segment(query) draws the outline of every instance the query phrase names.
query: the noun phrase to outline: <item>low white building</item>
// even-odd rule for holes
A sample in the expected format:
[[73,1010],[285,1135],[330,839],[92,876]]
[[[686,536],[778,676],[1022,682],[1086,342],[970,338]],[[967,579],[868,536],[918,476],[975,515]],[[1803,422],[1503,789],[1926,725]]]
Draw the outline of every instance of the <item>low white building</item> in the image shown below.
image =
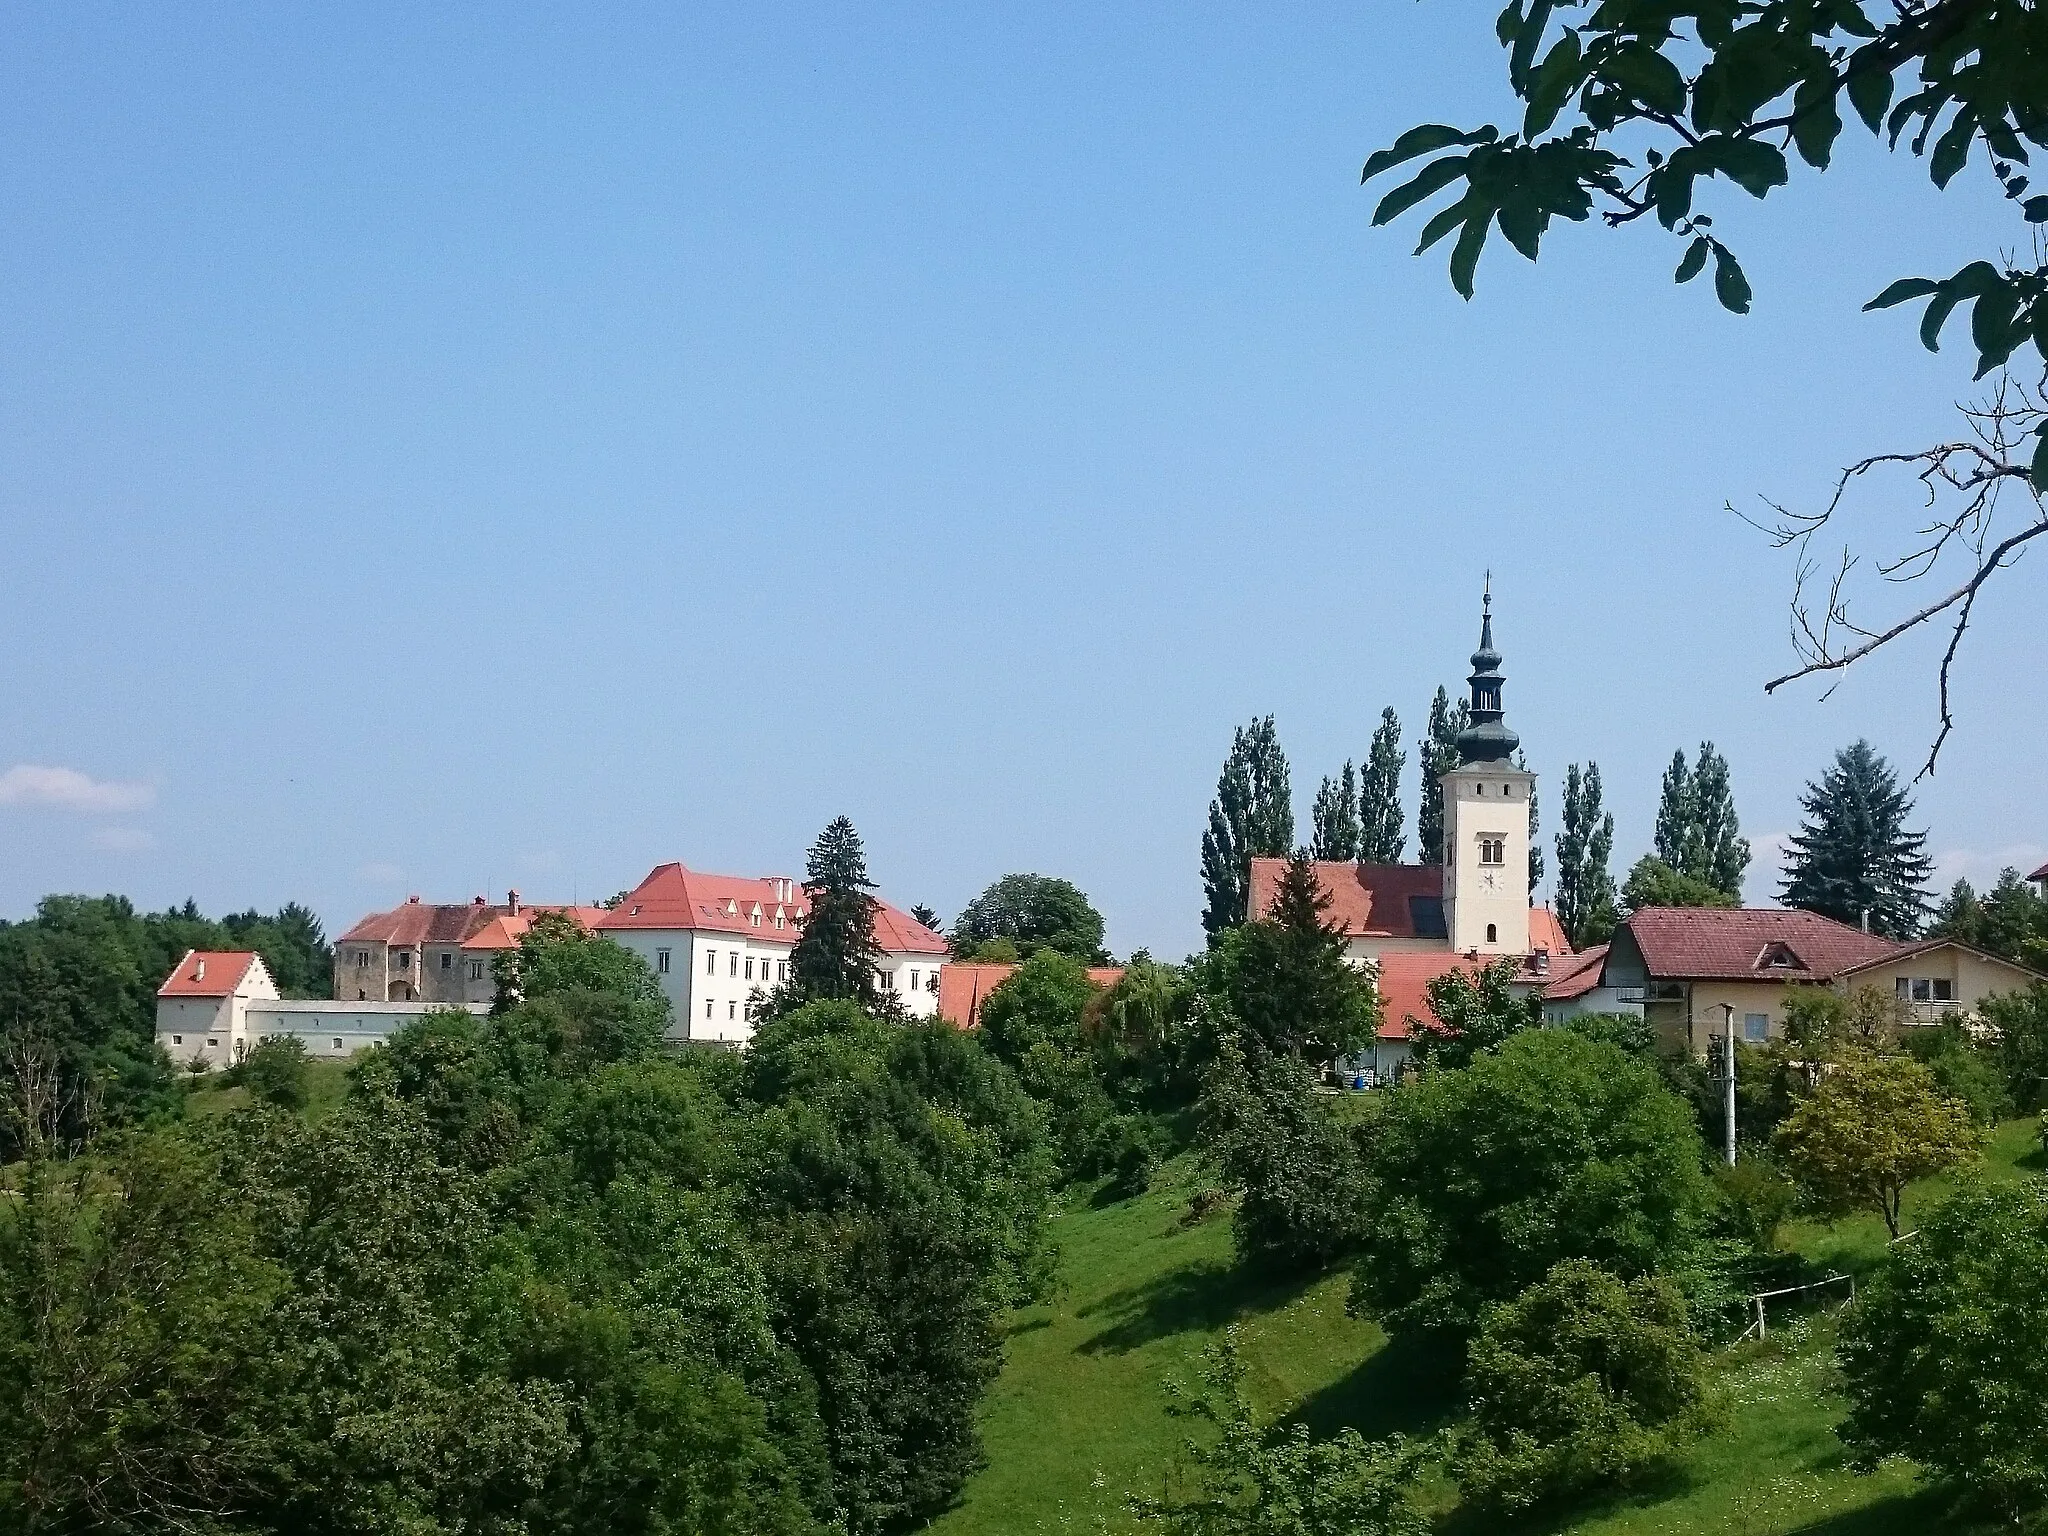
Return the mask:
[[[208,1069],[232,1066],[264,1039],[287,1036],[300,1039],[310,1057],[342,1058],[388,1039],[393,1032],[448,1004],[428,1002],[341,1002],[282,998],[261,957],[253,952],[187,952],[157,992],[156,1042],[179,1065],[202,1064]],[[473,1004],[467,1010],[481,1015],[485,1005]]]
[[[670,1039],[740,1044],[751,1038],[750,1001],[788,979],[789,958],[808,913],[808,899],[800,881],[780,876],[754,878],[704,874],[673,862],[659,866],[594,924],[597,930],[640,955],[654,971],[674,1010]],[[875,927],[882,958],[877,983],[915,1017],[928,1017],[939,1009],[939,970],[947,955],[944,939],[889,903],[877,900]]]

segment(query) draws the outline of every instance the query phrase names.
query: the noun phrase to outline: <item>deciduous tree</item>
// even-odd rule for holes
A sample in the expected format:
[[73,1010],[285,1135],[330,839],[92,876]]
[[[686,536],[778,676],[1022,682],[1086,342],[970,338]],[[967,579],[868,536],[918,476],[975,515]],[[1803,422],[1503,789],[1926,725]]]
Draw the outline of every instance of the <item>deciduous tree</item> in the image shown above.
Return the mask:
[[1565,776],[1561,831],[1554,840],[1557,859],[1557,916],[1568,940],[1578,950],[1604,941],[1615,924],[1615,891],[1609,868],[1614,828],[1612,815],[1604,811],[1598,764],[1589,762],[1582,771],[1577,764],[1569,765]]
[[1251,859],[1256,856],[1283,856],[1294,846],[1292,801],[1287,762],[1279,745],[1273,717],[1269,715],[1236,730],[1209,812],[1209,825],[1202,842],[1202,874],[1206,900],[1203,916],[1204,929],[1213,937],[1246,920]]
[[1469,725],[1469,703],[1461,699],[1454,706],[1446,689],[1439,687],[1431,703],[1425,734],[1416,744],[1421,776],[1417,831],[1418,855],[1423,864],[1440,864],[1443,860],[1444,818],[1441,775],[1458,764],[1457,736]]
[[1902,1196],[1911,1181],[1960,1165],[1975,1156],[1981,1140],[1967,1106],[1940,1094],[1927,1068],[1909,1059],[1863,1055],[1837,1064],[1779,1128],[1773,1140],[1789,1174],[1817,1207],[1838,1214],[1864,1208],[1879,1213],[1892,1237],[1898,1237]]
[[1055,949],[1085,964],[1105,964],[1109,958],[1103,948],[1104,920],[1085,895],[1070,880],[1033,874],[1012,874],[1001,877],[970,902],[956,921],[950,941],[956,959],[977,958],[983,945],[1008,940],[1019,957],[1027,958],[1042,948]]
[[1386,707],[1373,737],[1359,783],[1359,861],[1367,863],[1399,863],[1402,858],[1405,840],[1400,781],[1408,760],[1400,745],[1400,722],[1394,709]]
[[1350,860],[1358,857],[1360,837],[1358,776],[1353,763],[1347,760],[1338,776],[1325,776],[1320,784],[1312,808],[1312,850],[1318,860]]

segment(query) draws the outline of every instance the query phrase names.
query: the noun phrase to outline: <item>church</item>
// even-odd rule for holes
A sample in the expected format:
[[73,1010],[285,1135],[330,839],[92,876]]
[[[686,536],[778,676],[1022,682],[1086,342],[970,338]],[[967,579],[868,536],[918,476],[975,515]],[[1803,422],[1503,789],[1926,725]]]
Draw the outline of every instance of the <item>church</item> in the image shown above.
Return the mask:
[[[1483,600],[1479,649],[1471,656],[1469,723],[1457,738],[1458,762],[1439,777],[1443,800],[1443,858],[1437,864],[1379,864],[1319,860],[1314,867],[1319,886],[1331,901],[1325,917],[1345,936],[1347,957],[1374,976],[1383,1014],[1375,1050],[1351,1069],[1382,1080],[1401,1070],[1417,1020],[1428,1017],[1427,983],[1454,968],[1471,973],[1507,958],[1516,964],[1516,989],[1541,993],[1573,956],[1552,910],[1531,905],[1527,870],[1531,837],[1529,807],[1537,776],[1514,764],[1520,738],[1505,724],[1503,657],[1494,645],[1489,592]],[[1254,858],[1251,869],[1249,910],[1260,915],[1269,912],[1288,861],[1283,858]]]

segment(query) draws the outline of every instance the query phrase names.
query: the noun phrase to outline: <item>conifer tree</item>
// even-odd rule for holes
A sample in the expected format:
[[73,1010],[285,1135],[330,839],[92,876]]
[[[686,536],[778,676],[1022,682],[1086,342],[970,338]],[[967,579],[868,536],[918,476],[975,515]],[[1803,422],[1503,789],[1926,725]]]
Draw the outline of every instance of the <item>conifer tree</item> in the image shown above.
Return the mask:
[[1362,974],[1345,960],[1345,936],[1326,919],[1331,898],[1318,882],[1306,850],[1296,850],[1276,888],[1271,907],[1230,935],[1214,954],[1218,986],[1237,1025],[1239,1042],[1248,1057],[1305,1055],[1314,1062],[1348,1054],[1370,1038],[1374,1022],[1371,992]]
[[1728,765],[1709,740],[1701,743],[1689,786],[1699,864],[1682,872],[1719,890],[1739,904],[1744,875],[1752,857],[1749,843],[1740,833]]
[[1791,839],[1781,893],[1785,902],[1856,926],[1867,919],[1871,933],[1905,940],[1919,934],[1929,906],[1926,884],[1932,863],[1926,852],[1926,834],[1905,828],[1913,807],[1890,765],[1864,739],[1840,751],[1817,784],[1810,782],[1801,800],[1804,817],[1801,830]]
[[1958,878],[1933,915],[1929,931],[1932,936],[1948,938],[1977,947],[1983,948],[1984,911],[1982,903],[1967,878]]
[[915,921],[934,933],[944,933],[943,922],[936,910],[928,905],[920,903],[913,906],[910,910],[910,914]]
[[878,977],[881,955],[875,932],[876,901],[871,895],[861,839],[849,819],[841,815],[827,826],[809,851],[804,887],[809,907],[800,935],[790,954],[790,1002],[848,998],[870,1010],[880,1006]]
[[1556,909],[1559,922],[1575,950],[1605,941],[1613,928],[1615,920],[1615,889],[1610,870],[1614,825],[1612,815],[1604,811],[1602,786],[1597,764],[1589,762],[1582,771],[1577,763],[1568,766],[1564,784],[1563,829],[1555,839],[1557,870]]
[[1653,842],[1656,857],[1672,870],[1696,878],[1701,851],[1697,845],[1697,823],[1694,803],[1693,780],[1684,752],[1676,750],[1663,776],[1660,799],[1654,827]]
[[1312,813],[1313,856],[1320,860],[1351,860],[1358,856],[1359,833],[1357,772],[1352,762],[1347,760],[1339,777],[1324,777],[1315,798]]
[[1357,857],[1363,863],[1400,863],[1405,845],[1400,783],[1407,759],[1400,745],[1400,722],[1393,708],[1384,708],[1380,724],[1374,734],[1359,785],[1359,843]]
[[1458,763],[1457,737],[1469,723],[1469,704],[1462,699],[1453,707],[1446,690],[1440,686],[1431,704],[1426,734],[1417,744],[1422,780],[1418,816],[1418,854],[1423,864],[1442,863],[1444,818],[1440,776]]
[[1202,843],[1202,874],[1206,898],[1202,924],[1212,937],[1245,920],[1249,891],[1250,860],[1257,856],[1285,856],[1293,845],[1293,816],[1288,766],[1279,745],[1273,716],[1269,715],[1237,729],[1209,813],[1209,826]]
[[[1530,899],[1533,905],[1536,892],[1545,875],[1545,859],[1540,840],[1540,807],[1536,785],[1532,777],[1529,793],[1527,820],[1529,842],[1528,855],[1528,882]],[[1526,754],[1517,752],[1516,763],[1518,768],[1528,772]]]

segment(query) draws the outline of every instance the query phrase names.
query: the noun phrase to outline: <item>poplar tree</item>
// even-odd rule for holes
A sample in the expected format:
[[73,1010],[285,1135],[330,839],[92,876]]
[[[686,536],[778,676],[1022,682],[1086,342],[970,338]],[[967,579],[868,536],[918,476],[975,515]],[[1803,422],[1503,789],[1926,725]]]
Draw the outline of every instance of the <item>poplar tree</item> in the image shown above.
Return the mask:
[[1728,766],[1711,741],[1702,742],[1691,780],[1692,807],[1700,852],[1700,867],[1684,871],[1740,903],[1744,875],[1752,857],[1749,841],[1741,836]]
[[1446,690],[1440,686],[1431,704],[1426,732],[1417,745],[1422,778],[1417,835],[1419,857],[1424,864],[1442,863],[1444,819],[1440,776],[1458,763],[1457,737],[1469,723],[1469,704],[1462,699],[1453,707]]
[[1597,764],[1589,762],[1582,771],[1577,763],[1568,766],[1564,784],[1563,829],[1554,840],[1557,863],[1556,909],[1559,922],[1575,950],[1605,941],[1613,929],[1615,918],[1615,888],[1609,868],[1614,826],[1612,815],[1604,811],[1602,786]]
[[[1540,840],[1540,807],[1536,785],[1532,777],[1529,790],[1528,811],[1528,882],[1530,899],[1533,905],[1535,894],[1545,875],[1545,859]],[[1528,772],[1526,754],[1517,752],[1516,763],[1518,768]]]
[[1358,857],[1360,827],[1358,813],[1359,796],[1357,771],[1348,759],[1338,777],[1323,777],[1312,808],[1312,856],[1319,860],[1349,860]]
[[1284,856],[1293,845],[1293,816],[1288,766],[1279,745],[1273,716],[1269,715],[1236,730],[1209,812],[1209,825],[1202,842],[1202,875],[1206,898],[1203,926],[1212,937],[1244,921],[1248,905],[1250,860],[1257,856]]
[[1407,759],[1400,745],[1400,723],[1395,711],[1387,706],[1371,742],[1368,757],[1360,778],[1358,860],[1364,863],[1400,863],[1405,845],[1404,822],[1401,805],[1400,781]]
[[1903,940],[1918,935],[1930,906],[1927,884],[1932,862],[1926,851],[1926,834],[1906,829],[1913,805],[1889,764],[1865,739],[1839,751],[1819,782],[1809,784],[1801,799],[1804,818],[1801,829],[1790,841],[1781,894],[1785,902],[1856,926],[1867,919],[1871,933]]
[[841,816],[829,823],[809,851],[804,887],[809,906],[800,935],[791,952],[789,986],[796,1003],[828,999],[851,999],[867,1010],[880,1006],[878,971],[882,958],[875,932],[876,903],[865,866],[864,852],[859,835],[848,818]]
[[1656,856],[1671,869],[1696,878],[1701,851],[1698,847],[1692,776],[1681,748],[1674,752],[1671,762],[1664,772],[1653,837]]

